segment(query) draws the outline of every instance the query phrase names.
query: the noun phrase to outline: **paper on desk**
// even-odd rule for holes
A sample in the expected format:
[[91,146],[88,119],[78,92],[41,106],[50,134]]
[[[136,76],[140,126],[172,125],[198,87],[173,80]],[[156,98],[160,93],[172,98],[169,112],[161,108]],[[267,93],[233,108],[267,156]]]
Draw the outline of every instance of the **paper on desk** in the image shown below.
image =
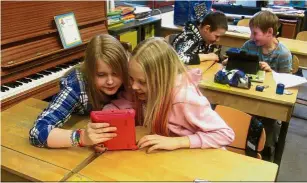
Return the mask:
[[228,31],[232,32],[236,32],[246,34],[251,34],[250,28],[248,27],[242,26],[228,25]]
[[281,83],[285,85],[285,88],[288,88],[304,84],[305,83],[307,83],[307,79],[303,77],[300,77],[295,75],[283,73],[277,73],[274,71],[272,71],[274,80],[275,80],[276,84],[279,83]]

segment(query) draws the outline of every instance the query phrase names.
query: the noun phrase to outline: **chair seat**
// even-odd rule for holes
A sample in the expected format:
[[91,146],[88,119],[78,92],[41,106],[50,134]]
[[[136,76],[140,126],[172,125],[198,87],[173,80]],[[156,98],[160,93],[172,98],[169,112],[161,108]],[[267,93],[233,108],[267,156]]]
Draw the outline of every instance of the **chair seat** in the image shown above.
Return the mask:
[[[227,146],[226,149],[229,151],[240,154],[245,155],[246,155],[246,154],[245,150],[232,147]],[[257,159],[262,159],[262,157],[260,153],[257,153]]]
[[299,32],[296,37],[297,40],[306,41],[307,41],[307,31],[301,31],[303,32]]

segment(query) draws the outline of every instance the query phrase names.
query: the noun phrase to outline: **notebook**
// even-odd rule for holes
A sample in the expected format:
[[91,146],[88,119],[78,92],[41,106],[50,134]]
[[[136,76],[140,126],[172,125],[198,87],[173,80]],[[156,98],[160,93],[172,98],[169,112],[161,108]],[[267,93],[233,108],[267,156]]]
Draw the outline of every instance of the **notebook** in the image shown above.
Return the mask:
[[116,132],[117,136],[110,140],[103,143],[105,147],[109,150],[134,150],[139,148],[136,145],[135,119],[135,111],[132,109],[122,109],[120,110],[112,110],[96,111],[92,111],[90,115],[92,122],[97,123],[104,123],[102,122],[109,123],[111,127],[112,126],[117,128]]
[[234,48],[230,48],[226,53],[228,56],[228,61],[226,66],[226,70],[229,71],[235,69],[241,70],[242,71],[248,75],[253,82],[264,82],[265,76],[265,71],[260,70],[259,67],[259,59],[258,55],[250,54],[239,49]]

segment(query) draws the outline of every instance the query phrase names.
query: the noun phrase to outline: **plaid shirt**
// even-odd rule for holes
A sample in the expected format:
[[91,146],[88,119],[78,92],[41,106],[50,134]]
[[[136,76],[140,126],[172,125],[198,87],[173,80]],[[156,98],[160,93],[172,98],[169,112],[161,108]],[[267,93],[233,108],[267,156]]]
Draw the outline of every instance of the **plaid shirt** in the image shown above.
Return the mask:
[[86,91],[86,83],[83,77],[81,72],[76,69],[74,69],[66,76],[60,79],[60,91],[52,100],[49,105],[38,117],[29,133],[29,139],[31,144],[38,147],[47,147],[47,139],[50,132],[53,128],[61,127],[70,118],[72,113],[84,114],[88,114],[91,110],[92,107],[89,103],[88,97]]

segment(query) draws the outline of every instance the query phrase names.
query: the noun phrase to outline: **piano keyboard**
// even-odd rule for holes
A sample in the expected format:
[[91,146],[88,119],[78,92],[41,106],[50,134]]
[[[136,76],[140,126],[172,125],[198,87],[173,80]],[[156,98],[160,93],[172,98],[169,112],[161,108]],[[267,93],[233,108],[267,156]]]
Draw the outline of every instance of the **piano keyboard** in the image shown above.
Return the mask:
[[26,77],[13,82],[8,83],[1,85],[1,91],[0,100],[2,101],[8,98],[16,95],[23,92],[27,91],[44,84],[55,80],[62,77],[63,75],[75,65],[81,62],[81,59],[77,59],[73,61],[68,63],[62,64],[57,66],[40,72]]

